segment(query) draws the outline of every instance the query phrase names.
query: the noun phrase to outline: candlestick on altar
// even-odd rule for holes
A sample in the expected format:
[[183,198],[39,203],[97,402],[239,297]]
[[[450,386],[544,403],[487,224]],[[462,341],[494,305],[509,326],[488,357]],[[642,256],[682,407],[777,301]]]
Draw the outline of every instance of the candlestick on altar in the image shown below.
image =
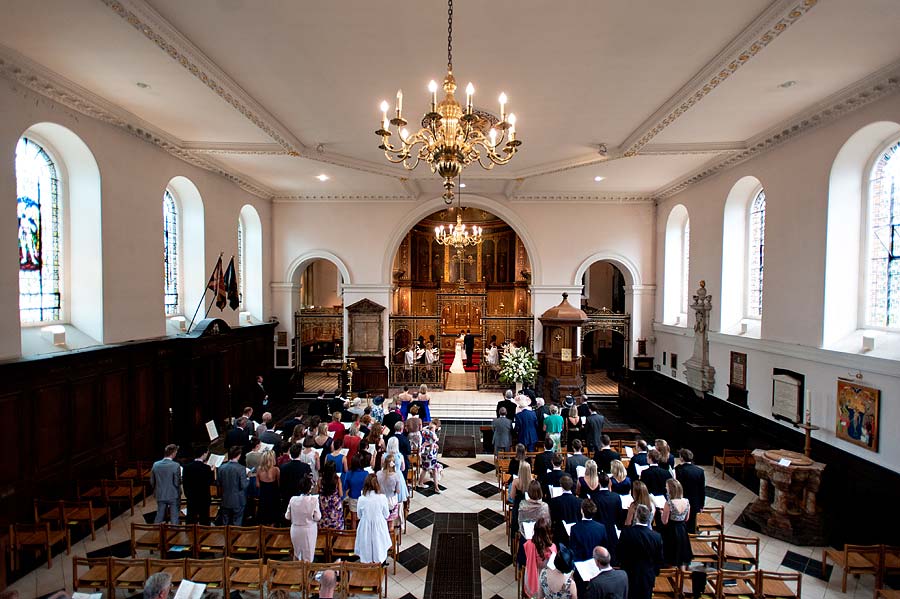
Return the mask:
[[811,431],[820,429],[820,427],[812,424],[808,421],[804,424],[799,427],[805,430],[805,440],[804,453],[806,457],[811,457]]

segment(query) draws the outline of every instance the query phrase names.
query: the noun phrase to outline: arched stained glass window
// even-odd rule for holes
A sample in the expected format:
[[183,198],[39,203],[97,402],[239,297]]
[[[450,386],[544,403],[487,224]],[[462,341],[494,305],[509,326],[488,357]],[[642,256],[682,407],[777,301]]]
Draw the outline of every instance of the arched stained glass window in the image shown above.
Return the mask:
[[237,264],[240,305],[239,309],[243,310],[244,286],[244,239],[243,220],[239,217],[237,232]]
[[762,314],[765,234],[766,204],[765,192],[761,189],[751,203],[749,209],[749,240],[748,257],[747,318],[761,318]]
[[177,315],[181,313],[178,288],[179,273],[178,238],[178,208],[174,197],[170,191],[166,190],[164,194],[163,209],[164,264],[165,314],[169,316]]
[[681,314],[688,314],[689,299],[691,295],[691,290],[689,278],[690,246],[690,221],[686,218],[683,230],[682,239],[681,290],[682,297],[681,302]]
[[871,175],[869,189],[867,284],[866,297],[866,326],[890,328],[900,328],[900,157],[900,142],[895,142],[877,155]]
[[29,138],[21,137],[16,146],[15,165],[17,193],[20,322],[26,324],[60,320],[61,303],[60,282],[60,215],[57,168],[53,161],[42,147]]

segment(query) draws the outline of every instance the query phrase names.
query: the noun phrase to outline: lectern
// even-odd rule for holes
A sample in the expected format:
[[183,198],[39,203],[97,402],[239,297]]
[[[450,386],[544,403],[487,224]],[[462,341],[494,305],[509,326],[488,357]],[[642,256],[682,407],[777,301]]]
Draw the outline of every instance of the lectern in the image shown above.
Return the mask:
[[540,370],[544,377],[543,395],[547,398],[557,399],[568,394],[579,395],[583,384],[581,360],[577,354],[578,328],[589,321],[585,312],[571,305],[567,300],[568,294],[563,292],[560,304],[545,311],[539,319],[543,329],[543,349],[539,354]]

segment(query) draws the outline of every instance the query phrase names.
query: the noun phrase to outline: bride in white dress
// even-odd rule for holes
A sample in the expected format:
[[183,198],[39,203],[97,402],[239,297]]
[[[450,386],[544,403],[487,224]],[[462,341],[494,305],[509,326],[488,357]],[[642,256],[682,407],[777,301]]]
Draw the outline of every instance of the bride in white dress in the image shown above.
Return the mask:
[[463,364],[465,358],[463,346],[464,336],[462,332],[455,342],[455,353],[453,361],[450,368],[450,373],[466,373]]

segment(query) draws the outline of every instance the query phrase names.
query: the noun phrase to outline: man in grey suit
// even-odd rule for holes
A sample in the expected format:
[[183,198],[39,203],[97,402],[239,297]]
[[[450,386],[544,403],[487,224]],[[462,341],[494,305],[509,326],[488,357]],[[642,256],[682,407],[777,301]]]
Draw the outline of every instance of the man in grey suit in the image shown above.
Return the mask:
[[611,560],[609,552],[603,546],[596,546],[593,551],[593,558],[600,572],[588,583],[586,595],[587,599],[628,599],[628,576],[623,570],[613,570],[610,564]]
[[217,520],[217,525],[226,525],[231,524],[241,527],[243,520],[243,514],[246,503],[246,490],[249,484],[246,468],[238,462],[241,455],[241,449],[238,445],[228,449],[228,462],[219,467],[217,477],[221,500],[221,506]]
[[151,482],[157,503],[157,509],[155,523],[162,523],[165,519],[168,510],[169,520],[172,524],[179,524],[179,504],[181,493],[181,469],[179,464],[173,460],[177,456],[178,446],[170,443],[164,450],[164,457],[153,464],[151,472]]
[[494,419],[492,423],[493,435],[493,444],[495,456],[500,451],[510,451],[512,432],[512,422],[507,416],[507,412],[505,407],[501,407],[498,413],[498,417]]

